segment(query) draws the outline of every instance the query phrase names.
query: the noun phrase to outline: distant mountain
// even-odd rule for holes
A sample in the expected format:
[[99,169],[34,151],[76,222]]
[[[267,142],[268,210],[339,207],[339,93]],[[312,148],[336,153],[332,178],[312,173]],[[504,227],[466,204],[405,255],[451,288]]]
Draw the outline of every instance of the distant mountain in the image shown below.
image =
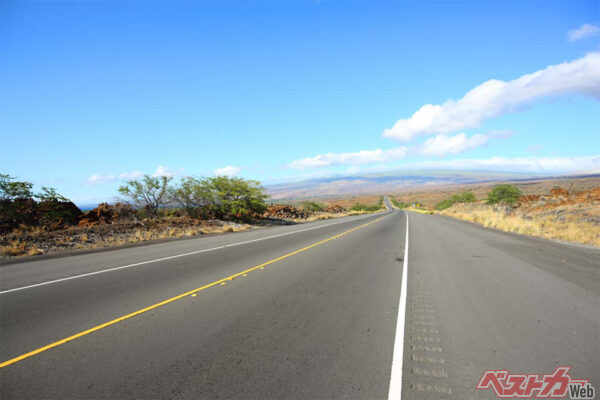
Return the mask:
[[374,174],[364,174],[332,177],[308,180],[291,183],[286,183],[267,185],[267,190],[273,199],[292,199],[312,197],[327,197],[341,195],[377,193],[388,193],[423,186],[441,186],[457,184],[479,183],[497,181],[527,179],[533,178],[532,174],[511,173],[507,172],[439,170],[415,170],[411,171],[399,171]]

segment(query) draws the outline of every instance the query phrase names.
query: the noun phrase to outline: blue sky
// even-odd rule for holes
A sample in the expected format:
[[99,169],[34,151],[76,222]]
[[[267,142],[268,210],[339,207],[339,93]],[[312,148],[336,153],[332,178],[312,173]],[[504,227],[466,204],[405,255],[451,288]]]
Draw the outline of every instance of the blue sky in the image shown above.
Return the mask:
[[180,175],[233,174],[270,183],[327,175],[413,168],[445,168],[507,170],[540,173],[600,172],[600,71],[599,2],[239,2],[1,2],[0,171],[40,185],[51,186],[81,204],[112,198],[121,180],[144,173]]

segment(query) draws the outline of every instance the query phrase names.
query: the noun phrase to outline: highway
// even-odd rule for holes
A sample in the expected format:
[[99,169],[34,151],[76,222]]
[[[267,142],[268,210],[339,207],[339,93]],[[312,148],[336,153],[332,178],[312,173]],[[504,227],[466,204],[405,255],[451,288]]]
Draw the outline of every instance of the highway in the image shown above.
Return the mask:
[[600,250],[501,232],[441,216],[391,210],[375,214],[167,242],[0,265],[0,398],[5,399],[41,398],[64,399],[218,398],[239,399],[310,399],[339,398],[467,399],[496,398],[492,391],[475,389],[485,370],[505,370],[522,374],[549,374],[558,366],[572,366],[571,376],[587,380],[600,390]]

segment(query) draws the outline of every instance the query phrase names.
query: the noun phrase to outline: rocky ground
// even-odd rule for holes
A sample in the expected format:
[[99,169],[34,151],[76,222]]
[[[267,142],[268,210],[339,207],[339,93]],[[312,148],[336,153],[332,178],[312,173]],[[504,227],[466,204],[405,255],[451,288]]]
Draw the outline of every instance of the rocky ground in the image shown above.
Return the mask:
[[77,250],[108,247],[153,240],[240,231],[261,227],[276,225],[299,223],[322,219],[335,218],[357,213],[350,213],[340,206],[331,206],[324,212],[312,213],[287,205],[279,205],[268,207],[264,214],[256,216],[249,221],[243,223],[231,221],[193,219],[185,216],[171,216],[153,219],[138,219],[133,209],[125,204],[118,203],[113,205],[101,204],[96,208],[81,215],[76,225],[67,223],[36,226],[21,226],[0,236],[0,253],[2,257],[28,256],[76,251]]
[[554,239],[591,245],[600,246],[600,186],[590,189],[571,193],[565,188],[554,188],[547,194],[532,194],[521,196],[518,203],[514,207],[494,205],[488,205],[484,202],[466,203],[458,203],[440,213],[441,214],[463,219],[491,227],[513,232]]

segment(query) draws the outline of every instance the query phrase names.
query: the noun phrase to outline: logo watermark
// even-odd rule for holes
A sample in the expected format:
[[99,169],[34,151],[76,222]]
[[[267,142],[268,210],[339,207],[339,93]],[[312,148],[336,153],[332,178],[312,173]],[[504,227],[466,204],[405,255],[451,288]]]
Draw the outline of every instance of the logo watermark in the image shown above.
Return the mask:
[[502,398],[563,398],[568,395],[570,399],[595,399],[595,388],[589,383],[589,379],[579,380],[573,379],[569,373],[572,367],[557,367],[553,373],[544,375],[530,374],[510,374],[508,370],[488,370],[484,373],[477,386],[477,389],[493,389],[497,397]]

